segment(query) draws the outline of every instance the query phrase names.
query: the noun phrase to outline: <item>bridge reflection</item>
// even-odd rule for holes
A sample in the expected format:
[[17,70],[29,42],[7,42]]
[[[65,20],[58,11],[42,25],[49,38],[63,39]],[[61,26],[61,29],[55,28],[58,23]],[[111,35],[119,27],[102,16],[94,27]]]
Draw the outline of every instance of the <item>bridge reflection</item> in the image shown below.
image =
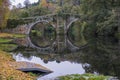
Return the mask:
[[[26,38],[22,39],[24,43],[23,45],[27,47],[33,48],[40,52],[45,53],[55,52],[56,53],[60,53],[64,51],[73,52],[75,52],[83,48],[84,48],[87,43],[87,40],[86,42],[85,38],[81,32],[80,34],[80,27],[79,23],[75,24],[74,21],[78,22],[75,20],[77,19],[70,19],[69,24],[70,24],[68,28],[67,33],[65,27],[64,21],[61,17],[62,20],[57,22],[57,24],[60,26],[55,28],[52,24],[51,26],[51,23],[44,21],[40,22],[36,22],[33,26],[32,24],[29,30],[29,34]],[[19,41],[22,41],[18,39],[16,42],[19,43]],[[21,42],[20,44],[22,44]],[[61,22],[62,21],[64,22]]]
[[[85,45],[77,46],[72,43],[74,42],[71,42],[67,36],[67,35],[62,36],[63,37],[65,38],[62,40],[60,40],[60,38],[61,36],[59,35],[58,34],[56,38],[50,45],[46,46],[42,46],[44,47],[37,45],[36,44],[36,43],[33,43],[31,38],[28,36],[25,38],[20,38],[15,40],[14,42],[18,44],[19,45],[26,47],[32,48],[36,50],[41,53],[45,53],[43,54],[48,53],[53,53],[53,52],[57,53],[61,53],[65,51],[70,52],[74,52],[79,51],[79,50],[84,48],[86,45],[85,43]],[[35,40],[37,41],[35,42],[39,41],[38,42],[42,43],[44,42],[40,42],[40,40]]]
[[81,63],[86,72],[90,73],[94,73],[94,72],[106,75],[115,76],[120,77],[120,61],[119,63],[120,57],[119,50],[120,48],[119,41],[113,38],[99,38],[95,39],[89,40],[88,45],[82,49],[78,51],[74,52],[68,52],[64,51],[60,53],[55,54],[54,52],[50,52],[46,54],[42,54],[44,53],[41,51],[40,52],[31,48],[26,48],[28,47],[21,49],[23,50],[19,50],[20,48],[14,52],[16,55],[20,53],[21,54],[26,58],[31,59],[32,57],[30,56],[34,56],[39,57],[45,62],[43,63],[48,63],[54,61],[56,61],[58,63],[65,61],[68,61],[72,63]]

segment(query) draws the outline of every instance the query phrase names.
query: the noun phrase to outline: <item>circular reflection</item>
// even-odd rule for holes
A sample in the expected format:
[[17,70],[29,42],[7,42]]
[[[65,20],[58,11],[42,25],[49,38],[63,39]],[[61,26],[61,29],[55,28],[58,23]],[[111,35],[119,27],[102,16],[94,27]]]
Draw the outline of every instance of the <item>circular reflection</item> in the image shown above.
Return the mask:
[[39,47],[47,47],[51,45],[55,39],[55,30],[51,24],[46,22],[40,22],[36,24],[35,24],[32,28],[30,32],[30,36],[31,42],[35,45]]
[[71,41],[73,45],[80,47],[86,45],[87,43],[84,36],[82,32],[83,28],[81,25],[81,22],[79,21],[75,21],[77,22],[73,22],[69,28],[68,30],[68,34],[67,32],[69,40]]

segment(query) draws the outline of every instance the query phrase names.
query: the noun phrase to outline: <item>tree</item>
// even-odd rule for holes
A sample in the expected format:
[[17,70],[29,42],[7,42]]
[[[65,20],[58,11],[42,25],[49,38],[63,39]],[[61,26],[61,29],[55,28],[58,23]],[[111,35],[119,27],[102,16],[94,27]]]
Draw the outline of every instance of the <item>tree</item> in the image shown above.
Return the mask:
[[[78,14],[80,10],[79,11],[80,7],[79,4],[81,3],[79,1],[81,0],[59,0],[58,3],[58,4],[60,8],[56,8],[58,13],[73,13]],[[59,9],[59,10],[58,11],[58,9]]]
[[17,8],[22,8],[22,4],[20,3],[18,3],[17,6]]
[[48,4],[46,0],[41,0],[40,2],[40,6],[44,7],[48,7]]
[[[115,8],[114,7],[114,6],[118,6],[120,3],[120,1],[118,0],[81,0],[81,6],[80,4],[82,15],[83,15],[83,19],[86,21],[87,25],[85,33],[86,32],[87,34],[91,34],[88,32],[92,32],[90,33],[98,35],[100,33],[100,35],[104,35],[105,35],[103,32],[101,31],[105,31],[105,33],[108,33],[106,35],[109,35],[113,34],[113,31],[112,33],[114,26],[115,28],[115,24],[114,24],[116,20],[115,19],[114,12],[113,12]],[[104,34],[101,34],[101,32],[103,33]]]
[[30,1],[29,0],[25,0],[24,3],[24,4],[27,9],[30,4]]
[[76,5],[80,5],[80,0],[77,0],[73,1],[73,4]]
[[6,26],[6,23],[8,18],[9,12],[9,7],[8,9],[9,5],[9,0],[0,0],[0,29]]
[[60,0],[60,4],[59,2],[60,6],[63,6],[64,2],[64,0]]

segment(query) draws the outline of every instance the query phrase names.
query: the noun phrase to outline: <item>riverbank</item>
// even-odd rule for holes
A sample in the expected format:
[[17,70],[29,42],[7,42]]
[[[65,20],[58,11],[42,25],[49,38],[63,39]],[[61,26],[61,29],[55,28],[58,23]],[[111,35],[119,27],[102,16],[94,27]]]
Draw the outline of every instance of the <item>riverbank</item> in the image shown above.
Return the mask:
[[[5,52],[0,49],[0,65],[1,63],[0,70],[0,80],[35,80],[35,77],[30,75],[31,74],[27,74],[23,72],[16,70],[11,66],[8,64],[11,62],[15,62],[15,61],[12,57],[11,55],[6,52]],[[18,37],[22,37],[25,35],[21,35],[17,34],[16,35],[14,34],[4,33],[0,33],[0,36],[1,42],[8,42],[12,40],[5,40],[1,38],[13,38]]]
[[[1,63],[0,64],[2,64],[1,68],[0,66],[0,71],[3,67],[4,69],[4,71],[0,72],[0,80],[33,80],[36,78],[33,76],[32,75],[35,75],[31,73],[31,75],[27,74],[24,73],[20,71],[15,70],[11,65],[7,65],[12,62],[13,62],[14,64],[15,60],[13,60],[12,56],[8,53],[1,50],[0,54],[1,54],[0,57]],[[89,80],[94,80],[92,79],[97,80],[105,80],[103,79],[108,77],[100,75],[96,75],[88,74],[90,75],[85,74],[81,75],[75,74],[73,75],[68,75],[60,77],[59,78],[58,80],[71,80],[69,79],[74,80],[87,80],[85,79],[86,77],[91,79]],[[1,33],[2,35],[1,34],[2,37],[0,38],[3,43],[3,45],[6,45],[4,43],[8,42],[11,42],[11,40],[6,40],[8,39],[12,39],[16,38],[12,36],[14,35],[12,34],[5,33]],[[13,46],[13,50],[16,46],[16,45],[12,45]],[[6,49],[9,49],[6,47],[4,48],[6,52]],[[46,79],[44,80],[48,80],[50,79]],[[0,47],[0,48],[1,49],[3,48]],[[16,35],[18,34],[14,34],[15,35]],[[12,46],[9,44],[7,45],[9,45]],[[73,71],[74,73],[74,68]],[[1,38],[3,38],[2,40]],[[1,46],[2,43],[0,45]],[[69,58],[71,58],[70,56]],[[59,69],[61,69],[60,67]],[[72,74],[71,72],[70,74]],[[7,73],[7,77],[6,75]],[[85,78],[83,77],[85,76]],[[57,80],[56,78],[55,80]],[[4,34],[4,37],[3,35]],[[3,57],[5,58],[2,58]],[[19,68],[19,65],[18,66]],[[16,69],[16,66],[15,67]],[[4,78],[5,76],[5,79]]]
[[10,54],[9,54],[5,52],[0,50],[0,65],[1,63],[0,70],[0,80],[35,80],[35,77],[31,76],[28,74],[22,72],[14,69],[12,66],[11,66],[7,64],[11,62],[15,62],[15,61]]
[[0,33],[0,38],[19,38],[27,36],[23,34],[16,34],[4,33]]
[[26,36],[27,35],[22,34],[18,34],[4,33],[0,33],[0,50],[5,51],[11,51],[18,47],[16,44],[8,44],[13,42],[12,41],[16,38],[22,38]]

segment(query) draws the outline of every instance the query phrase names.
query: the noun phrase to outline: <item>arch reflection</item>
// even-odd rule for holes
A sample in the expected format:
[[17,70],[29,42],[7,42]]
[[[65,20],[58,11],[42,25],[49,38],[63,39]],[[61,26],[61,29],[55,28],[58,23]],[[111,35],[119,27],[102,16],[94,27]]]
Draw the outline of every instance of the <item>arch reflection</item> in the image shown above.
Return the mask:
[[39,22],[33,26],[31,30],[29,35],[31,36],[29,36],[31,41],[35,46],[39,47],[43,48],[42,47],[44,48],[45,47],[51,46],[50,45],[54,42],[56,33],[55,30],[51,24],[46,22]]
[[70,53],[72,52],[65,52],[65,51],[62,53],[55,54],[54,52],[52,53],[43,54],[43,53],[33,50],[35,49],[30,49],[30,52],[29,49],[25,48],[22,50],[17,50],[13,53],[16,55],[20,53],[26,58],[31,59],[31,55],[32,56],[40,57],[46,64],[50,62],[56,61],[58,63],[65,62],[63,61],[68,61],[72,63],[76,63],[84,65],[82,67],[84,68],[86,73],[92,73],[97,72],[95,73],[102,74],[112,76],[116,76],[120,78],[120,66],[119,68],[120,64],[120,56],[119,52],[120,46],[119,41],[114,38],[109,38],[102,37],[95,39],[95,38],[89,41],[87,47],[86,47],[79,51],[74,52]]
[[83,31],[83,26],[81,26],[81,21],[77,20],[77,21],[72,23],[69,28],[67,33],[68,35],[68,37],[72,44],[78,47],[79,47],[83,46],[87,44],[87,42],[84,36]]

